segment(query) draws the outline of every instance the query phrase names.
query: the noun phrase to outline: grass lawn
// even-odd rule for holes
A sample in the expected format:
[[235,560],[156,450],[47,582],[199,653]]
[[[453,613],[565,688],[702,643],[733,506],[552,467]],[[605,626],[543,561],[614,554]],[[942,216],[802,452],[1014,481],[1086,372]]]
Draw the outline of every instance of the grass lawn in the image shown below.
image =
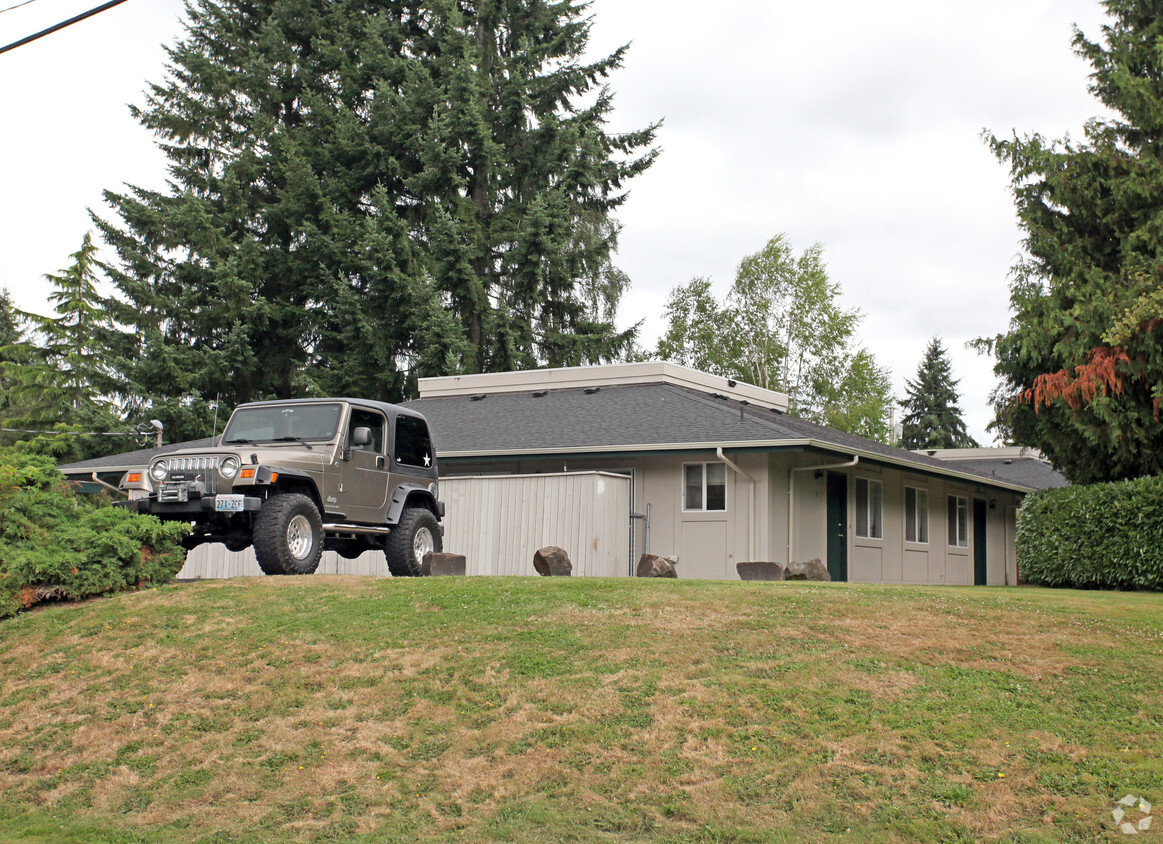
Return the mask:
[[[516,842],[1073,841],[1163,839],[1163,594],[692,581],[492,578],[407,580],[310,577],[250,579],[179,585],[37,612],[0,622],[0,838],[6,841],[512,841]],[[1153,829],[1135,839],[1124,838],[1110,817],[1116,801],[1130,792],[1161,805]]]

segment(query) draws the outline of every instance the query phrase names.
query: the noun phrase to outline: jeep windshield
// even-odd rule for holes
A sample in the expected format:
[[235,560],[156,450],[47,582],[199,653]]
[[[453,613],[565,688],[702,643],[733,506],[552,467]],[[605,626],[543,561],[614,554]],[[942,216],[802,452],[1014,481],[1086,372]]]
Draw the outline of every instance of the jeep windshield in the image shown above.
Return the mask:
[[292,405],[268,405],[237,409],[231,417],[223,433],[221,442],[225,445],[236,443],[328,441],[336,437],[341,413],[341,404],[296,404]]

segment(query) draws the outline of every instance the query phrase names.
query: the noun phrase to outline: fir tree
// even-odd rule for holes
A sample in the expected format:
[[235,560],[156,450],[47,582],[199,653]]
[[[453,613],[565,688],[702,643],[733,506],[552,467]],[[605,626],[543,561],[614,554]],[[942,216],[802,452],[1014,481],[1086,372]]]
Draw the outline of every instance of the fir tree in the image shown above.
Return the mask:
[[[0,424],[6,427],[14,405],[12,393],[13,381],[19,370],[21,364],[25,362],[27,350],[24,343],[25,335],[23,320],[13,303],[9,292],[6,287],[0,291]],[[0,444],[6,444],[16,439],[10,433],[0,433]]]
[[[55,306],[53,317],[15,310],[15,315],[32,330],[30,339],[17,334],[14,342],[3,347],[6,405],[3,416],[9,427],[74,430],[90,433],[118,432],[126,429],[116,404],[117,381],[106,363],[104,351],[111,325],[99,295],[95,245],[87,233],[79,250],[71,255],[71,264],[59,273],[44,276],[53,288],[47,299]],[[53,448],[56,453],[80,459],[120,451],[126,444],[112,438],[86,437],[62,439],[62,448]]]
[[951,364],[939,339],[935,336],[929,343],[917,371],[916,381],[906,380],[906,398],[899,402],[904,411],[900,447],[907,449],[936,449],[977,447],[977,443],[968,435],[958,402],[959,398],[956,388],[959,382],[953,379]]
[[130,330],[120,337],[114,360],[141,394],[166,413],[220,397],[226,405],[257,398],[340,393],[395,401],[412,392],[416,376],[592,362],[619,357],[634,335],[614,330],[613,314],[626,279],[610,264],[618,228],[611,215],[625,197],[625,182],[651,164],[654,128],[615,137],[603,128],[613,103],[603,80],[622,63],[623,51],[589,64],[581,62],[590,28],[583,3],[524,0],[405,2],[278,0],[263,3],[192,0],[186,34],[170,51],[169,77],[152,89],[137,118],[155,134],[170,160],[170,190],[106,193],[120,220],[98,222],[120,260],[109,270],[120,295],[109,308]]
[[1163,231],[1158,224],[1163,210],[1163,6],[1147,0],[1104,0],[1110,19],[1099,44],[1075,29],[1074,50],[1093,65],[1089,90],[1116,116],[1087,122],[1084,141],[1049,141],[1038,135],[988,140],[998,159],[1010,167],[1019,221],[1025,233],[1025,256],[1015,269],[1011,289],[1012,320],[1008,332],[978,345],[994,352],[1001,385],[995,393],[996,424],[1007,439],[1041,449],[1061,472],[1077,483],[1163,473],[1163,291]]

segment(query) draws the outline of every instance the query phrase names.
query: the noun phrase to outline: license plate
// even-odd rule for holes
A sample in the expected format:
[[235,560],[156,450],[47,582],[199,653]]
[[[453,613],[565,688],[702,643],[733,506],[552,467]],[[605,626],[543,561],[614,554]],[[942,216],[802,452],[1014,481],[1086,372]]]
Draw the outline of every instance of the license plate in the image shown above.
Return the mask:
[[237,494],[226,494],[224,495],[216,495],[215,500],[215,512],[242,512],[245,508],[245,495]]

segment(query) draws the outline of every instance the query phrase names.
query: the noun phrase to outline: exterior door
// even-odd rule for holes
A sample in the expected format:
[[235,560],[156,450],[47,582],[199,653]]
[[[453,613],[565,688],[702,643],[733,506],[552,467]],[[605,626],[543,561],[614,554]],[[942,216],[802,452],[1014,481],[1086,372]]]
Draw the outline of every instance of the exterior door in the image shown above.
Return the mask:
[[831,580],[839,582],[847,581],[848,577],[848,479],[847,475],[829,472],[827,476],[827,566]]
[[974,585],[987,585],[987,549],[986,532],[987,508],[985,500],[973,499],[973,546],[974,568]]
[[351,458],[337,463],[336,472],[328,473],[327,509],[343,511],[348,522],[375,524],[382,523],[385,517],[388,491],[387,440],[387,421],[381,413],[365,408],[352,408],[344,442],[350,446],[355,427],[368,427],[372,435],[370,443],[362,447],[350,447]]

